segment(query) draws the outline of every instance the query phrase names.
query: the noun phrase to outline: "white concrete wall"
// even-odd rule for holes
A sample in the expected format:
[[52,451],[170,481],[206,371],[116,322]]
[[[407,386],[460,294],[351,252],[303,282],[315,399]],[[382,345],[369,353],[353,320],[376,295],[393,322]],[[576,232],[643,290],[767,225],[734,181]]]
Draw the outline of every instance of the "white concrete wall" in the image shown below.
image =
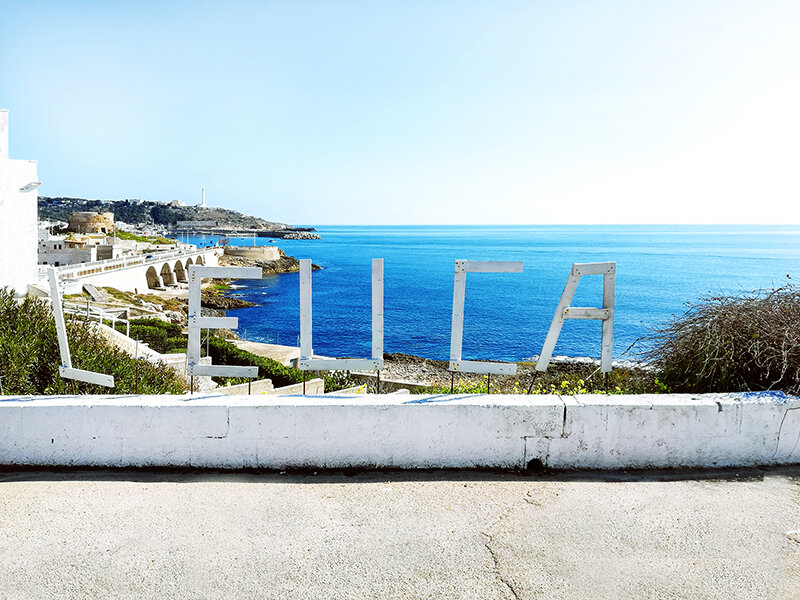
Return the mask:
[[280,259],[280,254],[279,249],[275,246],[257,246],[253,247],[239,246],[226,246],[223,253],[228,256],[248,258],[256,260],[270,261]]
[[9,155],[9,112],[0,108],[0,223],[3,229],[0,237],[0,276],[0,288],[8,286],[14,288],[18,295],[24,295],[28,285],[36,283],[38,278],[37,260],[38,244],[38,229],[37,225],[38,207],[38,190],[21,192],[20,188],[30,183],[38,181],[36,161],[26,160],[10,160]]
[[[274,388],[271,379],[264,379],[250,382],[249,394],[269,394],[286,395],[303,394],[303,384],[300,383]],[[227,395],[248,395],[248,383],[238,384],[238,385],[216,388],[213,392]],[[307,395],[317,395],[324,394],[324,380],[319,378],[314,378],[306,382],[305,390]]]
[[313,396],[199,396],[6,398],[0,402],[0,464],[23,465],[191,466],[231,468],[244,467],[280,468],[306,466],[336,468],[352,466],[417,468],[440,467],[490,467],[523,468],[533,460],[554,468],[620,469],[625,468],[712,467],[800,463],[800,399],[778,395],[741,394],[710,396],[583,396],[577,398],[552,396],[407,396],[391,395],[347,397]]
[[[305,386],[305,391],[307,395],[319,395],[324,394],[324,380],[320,378],[314,378],[306,381]],[[303,382],[280,387],[275,389],[274,393],[278,395],[289,395],[302,394],[304,387]]]
[[97,260],[97,246],[93,246],[84,249],[72,248],[66,248],[55,250],[47,248],[43,249],[40,247],[38,251],[38,260],[39,264],[43,264],[60,266],[92,262]]
[[254,380],[249,383],[238,384],[229,386],[219,387],[214,391],[226,395],[232,395],[265,394],[270,394],[274,393],[274,387],[271,379],[263,379],[259,380]]

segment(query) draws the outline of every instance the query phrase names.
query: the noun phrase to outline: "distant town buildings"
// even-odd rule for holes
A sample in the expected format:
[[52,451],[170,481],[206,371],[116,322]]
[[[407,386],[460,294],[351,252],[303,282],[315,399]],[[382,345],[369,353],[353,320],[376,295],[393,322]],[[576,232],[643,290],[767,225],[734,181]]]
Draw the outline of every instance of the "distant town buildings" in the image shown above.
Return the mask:
[[209,228],[213,228],[217,226],[217,221],[211,220],[205,220],[201,221],[177,221],[176,227],[179,229],[188,229]]
[[129,240],[125,240],[102,233],[70,234],[53,236],[45,229],[40,229],[40,233],[38,249],[38,264],[43,265],[64,266],[122,257],[141,252],[145,247],[149,249],[153,245]]
[[9,155],[9,114],[7,109],[0,109],[0,221],[5,229],[0,237],[0,287],[12,287],[18,295],[24,295],[27,291],[27,286],[37,281],[38,272],[37,261],[37,247],[38,235],[37,216],[38,190],[37,160],[10,160]]

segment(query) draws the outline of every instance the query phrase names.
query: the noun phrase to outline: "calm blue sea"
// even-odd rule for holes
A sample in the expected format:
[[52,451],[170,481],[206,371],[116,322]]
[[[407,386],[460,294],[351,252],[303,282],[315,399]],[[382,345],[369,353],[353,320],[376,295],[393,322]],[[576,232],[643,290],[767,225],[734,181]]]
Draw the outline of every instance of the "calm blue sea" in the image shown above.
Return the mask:
[[[385,259],[385,350],[445,360],[449,355],[454,260],[524,260],[523,274],[469,274],[467,278],[463,359],[521,360],[538,354],[573,262],[617,261],[614,358],[632,358],[623,354],[634,341],[685,310],[685,304],[707,294],[724,294],[783,285],[789,275],[800,278],[800,226],[330,226],[318,227],[322,240],[275,240],[278,246],[297,258],[310,258],[324,269],[313,273],[314,353],[331,356],[368,356],[370,352],[370,305],[371,258]],[[257,307],[228,312],[240,320],[239,334],[250,340],[297,345],[299,332],[299,276],[295,273],[267,277],[258,281],[239,280],[241,298],[258,303]],[[600,357],[600,323],[595,321],[566,321],[555,354]],[[583,276],[573,306],[602,306],[602,276]],[[252,238],[233,239],[232,245],[253,245]],[[213,238],[195,237],[194,243],[206,243]],[[257,244],[269,244],[269,239],[259,238]]]

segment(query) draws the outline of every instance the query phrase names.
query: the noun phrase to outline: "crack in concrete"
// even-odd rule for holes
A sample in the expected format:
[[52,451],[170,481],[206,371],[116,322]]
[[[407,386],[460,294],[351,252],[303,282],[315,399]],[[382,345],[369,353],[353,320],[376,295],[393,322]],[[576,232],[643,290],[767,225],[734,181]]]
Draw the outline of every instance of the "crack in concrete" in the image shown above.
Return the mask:
[[[789,408],[785,411],[780,424],[777,436],[776,444],[776,448],[772,455],[773,459],[777,454],[780,448],[781,438],[785,421],[790,412],[796,410],[800,410],[800,407],[795,407],[793,408]],[[800,443],[800,432],[798,432],[798,436],[791,450],[787,454],[787,456],[792,455],[795,451]]]
[[527,464],[527,440],[528,436],[522,436],[523,442],[523,459],[522,461],[521,468],[526,468]]
[[510,581],[500,573],[500,558],[492,547],[495,538],[487,532],[492,530],[496,527],[513,513],[524,508],[526,504],[538,507],[543,505],[532,496],[532,490],[528,489],[525,494],[521,499],[524,504],[514,502],[503,511],[497,519],[490,524],[484,527],[485,531],[480,531],[480,533],[485,539],[484,546],[492,559],[494,568],[493,570],[495,575],[501,584],[510,592],[514,599],[519,600],[522,598]]
[[507,588],[516,600],[521,600],[521,596],[517,592],[508,580],[504,578],[500,571],[500,566],[499,559],[495,552],[490,545],[493,543],[493,537],[485,532],[480,532],[486,539],[484,546],[492,559],[494,567],[494,572],[499,581]]

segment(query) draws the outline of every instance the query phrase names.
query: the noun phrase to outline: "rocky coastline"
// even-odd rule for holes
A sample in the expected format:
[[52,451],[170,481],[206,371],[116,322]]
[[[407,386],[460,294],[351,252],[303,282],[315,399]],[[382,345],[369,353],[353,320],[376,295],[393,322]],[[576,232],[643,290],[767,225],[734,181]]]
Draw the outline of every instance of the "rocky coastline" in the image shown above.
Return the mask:
[[[283,250],[277,249],[280,258],[273,260],[266,260],[244,256],[232,256],[228,254],[224,254],[219,260],[220,266],[253,267],[260,267],[262,270],[262,275],[279,274],[299,271],[299,260],[292,256],[287,256]],[[318,270],[323,267],[315,264],[311,266],[313,270]]]
[[224,311],[224,310],[245,308],[250,307],[257,306],[256,303],[250,302],[234,296],[229,296],[225,294],[225,290],[221,290],[203,289],[201,295],[201,307],[210,308]]
[[[624,384],[627,389],[634,389],[639,393],[656,393],[652,371],[645,365],[629,361],[615,361],[612,379],[605,381],[599,370],[599,360],[558,356],[552,359],[550,366],[545,373],[535,372],[535,358],[517,363],[517,374],[513,376],[491,376],[491,393],[523,393],[529,389],[539,393],[561,393],[573,391],[578,381],[586,382],[581,387],[591,388],[601,393],[617,393],[617,386]],[[461,373],[453,374],[448,369],[449,361],[439,361],[402,353],[385,353],[384,358],[384,368],[381,372],[382,380],[397,380],[416,384],[420,386],[449,390],[452,381],[457,388],[470,387],[473,394],[476,387],[486,386],[487,377],[481,374]],[[565,381],[569,382],[568,386],[564,386]]]

